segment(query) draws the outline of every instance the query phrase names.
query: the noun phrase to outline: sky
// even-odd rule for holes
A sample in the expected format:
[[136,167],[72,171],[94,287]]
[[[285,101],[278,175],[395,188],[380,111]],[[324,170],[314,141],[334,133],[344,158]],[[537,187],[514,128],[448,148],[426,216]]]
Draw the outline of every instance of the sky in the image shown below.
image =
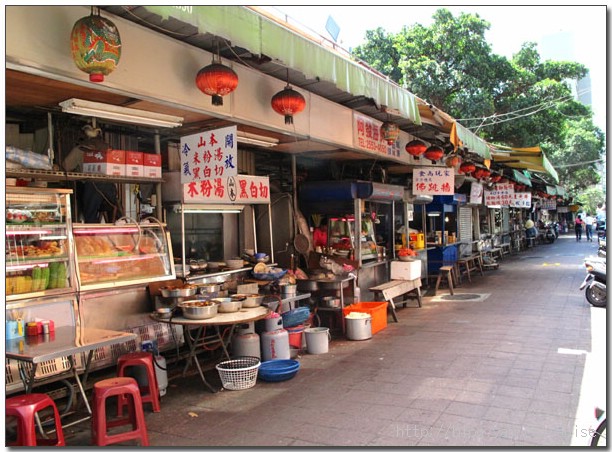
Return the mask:
[[[491,24],[485,36],[494,53],[511,58],[514,53],[518,52],[524,42],[532,41],[537,43],[539,52],[543,57],[541,45],[543,41],[551,42],[551,35],[566,33],[572,37],[574,45],[567,48],[565,55],[555,54],[551,58],[580,62],[589,68],[592,86],[591,96],[595,123],[601,130],[606,131],[606,63],[607,53],[606,26],[607,6],[550,5],[526,6],[507,4],[503,6],[454,6],[450,1],[444,5],[456,18],[461,12],[476,13]],[[330,15],[340,28],[338,43],[347,50],[364,42],[366,30],[382,27],[385,31],[396,33],[405,25],[409,26],[418,23],[427,26],[431,24],[433,13],[442,6],[437,5],[409,6],[387,5],[381,6],[336,5],[332,6],[285,6],[275,5],[267,8],[276,15],[281,12],[289,16],[289,23],[298,22],[330,40],[330,34],[324,29],[327,20]]]

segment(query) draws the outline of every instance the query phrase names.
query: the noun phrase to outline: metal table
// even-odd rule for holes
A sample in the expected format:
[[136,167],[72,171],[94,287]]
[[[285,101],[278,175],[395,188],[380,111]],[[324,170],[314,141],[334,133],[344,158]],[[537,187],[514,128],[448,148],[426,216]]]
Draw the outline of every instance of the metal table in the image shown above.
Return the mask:
[[[6,358],[13,359],[18,362],[19,371],[26,393],[31,393],[35,380],[35,374],[39,364],[51,360],[66,357],[71,367],[66,372],[72,372],[77,384],[78,389],[88,412],[88,416],[63,426],[68,427],[91,418],[92,411],[84,390],[84,385],[87,379],[90,365],[95,350],[102,347],[123,343],[136,339],[136,334],[110,330],[68,326],[57,328],[53,334],[30,336],[6,340]],[[84,374],[82,382],[79,377],[74,357],[80,353],[88,353],[85,363]]]
[[[236,325],[246,323],[252,322],[263,319],[270,312],[268,308],[261,306],[254,308],[244,308],[237,312],[233,313],[219,313],[214,318],[200,320],[188,319],[182,316],[177,316],[167,319],[160,318],[156,313],[152,313],[150,318],[163,323],[181,325],[183,328],[185,340],[189,349],[189,355],[185,366],[183,370],[184,377],[192,361],[196,366],[199,374],[205,386],[213,393],[218,392],[207,382],[197,357],[197,346],[200,344],[208,344],[215,343],[220,345],[226,358],[231,359],[226,346],[231,338]],[[206,342],[203,335],[206,327],[213,327],[215,332],[212,341]],[[225,332],[226,338],[220,328],[222,326],[229,326],[229,331]],[[196,327],[196,333],[194,338],[189,331],[190,327]]]

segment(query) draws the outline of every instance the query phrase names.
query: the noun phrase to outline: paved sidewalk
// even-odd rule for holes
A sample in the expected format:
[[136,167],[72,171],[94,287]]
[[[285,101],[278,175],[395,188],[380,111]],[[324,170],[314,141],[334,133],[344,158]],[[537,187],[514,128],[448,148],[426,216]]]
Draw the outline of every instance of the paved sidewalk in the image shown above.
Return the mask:
[[[491,294],[483,301],[436,302],[425,296],[422,308],[398,308],[399,324],[389,319],[388,327],[367,341],[333,340],[328,354],[300,356],[301,368],[295,379],[278,383],[258,382],[254,389],[208,393],[197,377],[172,379],[160,413],[151,413],[147,407],[146,419],[151,445],[165,447],[188,446],[312,446],[564,446],[589,444],[580,431],[594,426],[590,406],[598,398],[605,404],[605,374],[590,372],[585,366],[596,350],[605,364],[605,309],[591,308],[578,288],[585,274],[583,257],[597,253],[597,243],[577,242],[568,234],[551,245],[543,245],[502,260],[499,269],[485,272],[460,286],[457,293]],[[66,433],[68,445],[89,445],[88,424]],[[594,390],[584,405],[586,386]],[[591,380],[583,381],[585,373]]]

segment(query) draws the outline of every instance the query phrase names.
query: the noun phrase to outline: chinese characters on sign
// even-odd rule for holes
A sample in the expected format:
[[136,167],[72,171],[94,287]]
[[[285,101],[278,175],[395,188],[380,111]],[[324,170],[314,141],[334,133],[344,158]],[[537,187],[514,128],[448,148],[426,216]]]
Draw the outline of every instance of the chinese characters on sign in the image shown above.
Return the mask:
[[208,181],[210,183],[217,179],[237,175],[237,143],[236,138],[237,126],[231,126],[182,137],[180,143],[181,177],[181,183],[185,184],[192,182]]
[[494,189],[489,191],[490,190],[484,190],[485,198],[485,205],[490,207],[493,206],[510,206],[514,199],[514,186],[511,184],[495,184]]
[[557,208],[556,204],[556,200],[548,199],[545,199],[541,200],[541,207],[542,209],[551,210],[556,210]]
[[266,204],[270,202],[269,177],[238,175],[221,178],[215,178],[210,180],[194,181],[183,184],[183,200],[184,204],[195,203],[236,204]]
[[353,117],[354,125],[354,143],[357,148],[377,154],[387,156],[396,157],[400,157],[400,147],[399,140],[396,140],[393,145],[388,145],[382,137],[380,132],[381,122],[367,116],[361,115],[354,113]]
[[413,194],[418,195],[454,195],[454,168],[442,167],[438,168],[434,167],[422,167],[413,169]]
[[482,204],[483,190],[483,185],[479,183],[475,182],[472,182],[470,190],[470,203],[473,204]]

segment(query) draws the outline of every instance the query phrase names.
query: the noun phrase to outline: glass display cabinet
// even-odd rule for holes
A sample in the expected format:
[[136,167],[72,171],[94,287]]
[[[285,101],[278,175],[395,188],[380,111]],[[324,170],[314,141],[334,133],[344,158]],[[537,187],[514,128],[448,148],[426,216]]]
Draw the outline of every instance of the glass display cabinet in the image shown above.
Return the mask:
[[169,234],[163,224],[154,218],[148,218],[139,223],[128,219],[120,219],[114,224],[75,224],[73,230],[76,254],[77,274],[81,290],[110,288],[150,282],[152,280],[159,281],[175,279],[175,272]]
[[355,232],[355,220],[354,215],[347,215],[340,217],[331,217],[329,220],[328,231],[328,246],[334,253],[346,258],[349,255],[351,250],[355,250],[358,242],[361,252],[361,257],[363,261],[377,258],[377,252],[375,228],[371,215],[367,214],[362,214],[361,219],[361,230],[359,236],[359,240],[357,243],[357,236]]
[[5,295],[8,302],[71,292],[75,290],[74,270],[71,263],[71,248],[70,190],[21,187],[6,187],[5,222],[5,254],[6,258]]

